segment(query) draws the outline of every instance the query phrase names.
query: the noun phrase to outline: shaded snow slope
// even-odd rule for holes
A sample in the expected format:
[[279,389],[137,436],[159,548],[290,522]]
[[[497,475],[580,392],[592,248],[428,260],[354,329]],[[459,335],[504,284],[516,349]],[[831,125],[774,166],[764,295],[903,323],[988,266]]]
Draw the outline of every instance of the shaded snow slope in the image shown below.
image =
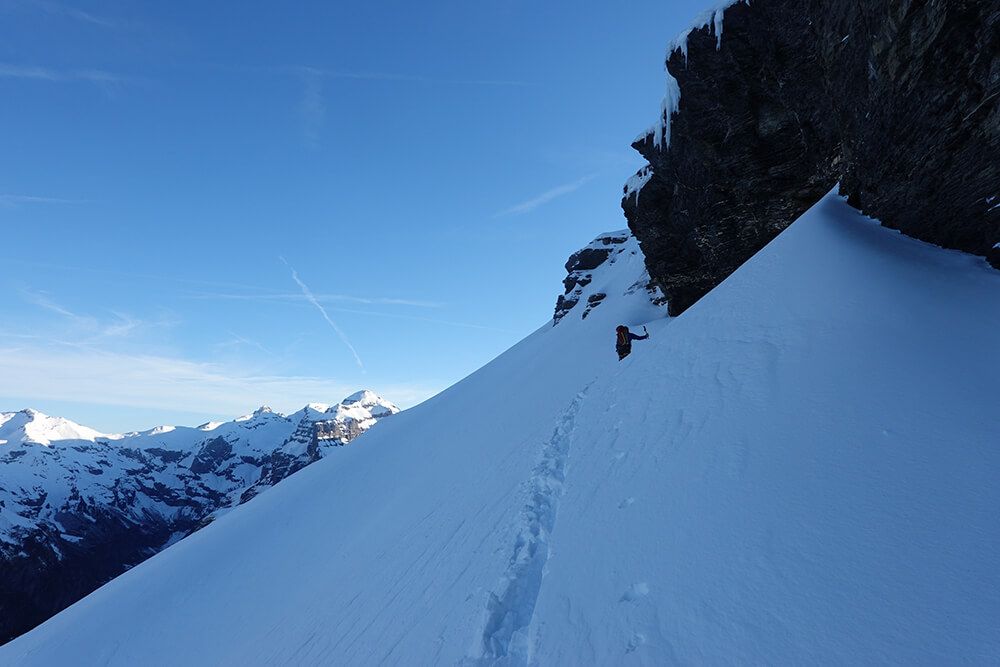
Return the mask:
[[[81,660],[99,664],[436,664],[899,663],[987,662],[1000,653],[1000,524],[996,522],[1000,378],[1000,277],[980,259],[931,247],[880,227],[829,196],[679,319],[662,320],[637,292],[621,296],[642,274],[642,257],[624,256],[590,285],[610,295],[584,321],[574,311],[556,327],[546,326],[447,392],[380,425],[364,446],[324,460],[120,577],[39,628],[0,649],[0,664],[49,665]],[[652,336],[621,364],[615,358],[613,324],[647,321]]]

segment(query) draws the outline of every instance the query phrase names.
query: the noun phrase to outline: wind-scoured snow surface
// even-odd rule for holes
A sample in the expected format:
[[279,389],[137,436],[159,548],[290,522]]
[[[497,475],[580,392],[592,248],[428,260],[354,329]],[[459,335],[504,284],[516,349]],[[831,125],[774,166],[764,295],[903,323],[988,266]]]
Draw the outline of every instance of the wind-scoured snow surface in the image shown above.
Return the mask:
[[[633,286],[643,272],[641,255],[624,252],[587,287],[609,295],[584,321],[573,310],[558,327],[546,326],[440,396],[383,423],[341,456],[322,460],[130,571],[0,651],[3,665],[106,664],[741,664],[986,663],[1000,655],[999,411],[1000,381],[1000,277],[980,259],[923,244],[881,227],[830,195],[680,318],[665,321]],[[632,357],[616,361],[613,325],[647,323],[652,340],[635,342]]]

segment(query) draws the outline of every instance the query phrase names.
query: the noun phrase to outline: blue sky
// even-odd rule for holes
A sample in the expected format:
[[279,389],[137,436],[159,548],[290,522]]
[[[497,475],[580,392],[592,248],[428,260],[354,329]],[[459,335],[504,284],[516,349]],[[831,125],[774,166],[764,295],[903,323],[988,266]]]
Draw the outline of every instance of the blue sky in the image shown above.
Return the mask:
[[406,407],[434,394],[481,366],[550,318],[569,254],[600,232],[626,226],[619,207],[622,184],[643,163],[628,144],[654,121],[664,86],[664,47],[705,2],[363,2],[241,3],[0,0],[0,229],[4,270],[0,276],[0,411],[32,406],[109,432],[232,417],[265,403],[289,412],[309,401],[332,403],[365,386]]

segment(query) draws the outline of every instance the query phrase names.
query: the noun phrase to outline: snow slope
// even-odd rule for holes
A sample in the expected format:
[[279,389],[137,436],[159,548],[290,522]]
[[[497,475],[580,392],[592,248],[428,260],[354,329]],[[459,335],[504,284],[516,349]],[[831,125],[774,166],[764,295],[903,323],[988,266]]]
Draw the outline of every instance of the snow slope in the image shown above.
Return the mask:
[[[1000,652],[999,410],[1000,384],[1000,276],[980,259],[928,246],[876,225],[830,195],[683,316],[665,321],[634,286],[642,275],[641,256],[621,251],[587,288],[609,295],[584,321],[575,309],[555,327],[546,326],[447,392],[384,423],[340,456],[324,459],[113,581],[35,630],[0,649],[0,664],[358,664],[903,663],[995,662]],[[647,322],[652,336],[621,364],[615,358],[613,325]]]

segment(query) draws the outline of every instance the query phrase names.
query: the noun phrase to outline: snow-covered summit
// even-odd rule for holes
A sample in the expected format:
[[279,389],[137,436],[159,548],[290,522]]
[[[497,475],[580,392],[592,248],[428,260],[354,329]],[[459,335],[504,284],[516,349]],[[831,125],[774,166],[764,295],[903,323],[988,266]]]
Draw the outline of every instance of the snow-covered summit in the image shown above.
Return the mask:
[[[342,400],[334,409],[327,412],[334,411],[338,414],[346,414],[349,410],[365,411],[372,416],[381,416],[398,413],[399,407],[370,390],[362,390],[351,395]],[[358,411],[359,415],[364,413]]]
[[[307,403],[299,412],[288,415],[277,412],[268,406],[262,406],[250,414],[236,418],[234,422],[244,422],[275,419],[296,421],[304,416],[310,416],[315,420],[330,420],[328,419],[366,421],[400,412],[398,407],[372,390],[366,389],[354,393],[334,405],[316,402]],[[211,422],[197,428],[205,430],[212,430],[219,427],[220,423]]]
[[393,415],[401,411],[394,404],[386,400],[371,390],[362,390],[349,396],[335,406],[326,409],[316,424],[317,437],[324,442],[336,442],[343,440],[347,441],[372,425],[379,419]]
[[238,417],[233,421],[241,422],[248,421],[259,418],[268,418],[272,416],[277,417],[284,417],[280,413],[276,413],[270,406],[262,405],[252,412],[252,413]]
[[225,422],[209,421],[196,427],[200,430],[209,431],[213,430]]
[[30,408],[14,412],[0,413],[0,440],[7,444],[32,443],[48,446],[57,441],[68,440],[83,440],[92,442],[99,438],[114,439],[122,437],[114,434],[105,434],[61,417],[51,417],[39,411]]
[[341,403],[347,404],[363,402],[371,402],[376,400],[379,398],[371,390],[361,390],[345,398]]

